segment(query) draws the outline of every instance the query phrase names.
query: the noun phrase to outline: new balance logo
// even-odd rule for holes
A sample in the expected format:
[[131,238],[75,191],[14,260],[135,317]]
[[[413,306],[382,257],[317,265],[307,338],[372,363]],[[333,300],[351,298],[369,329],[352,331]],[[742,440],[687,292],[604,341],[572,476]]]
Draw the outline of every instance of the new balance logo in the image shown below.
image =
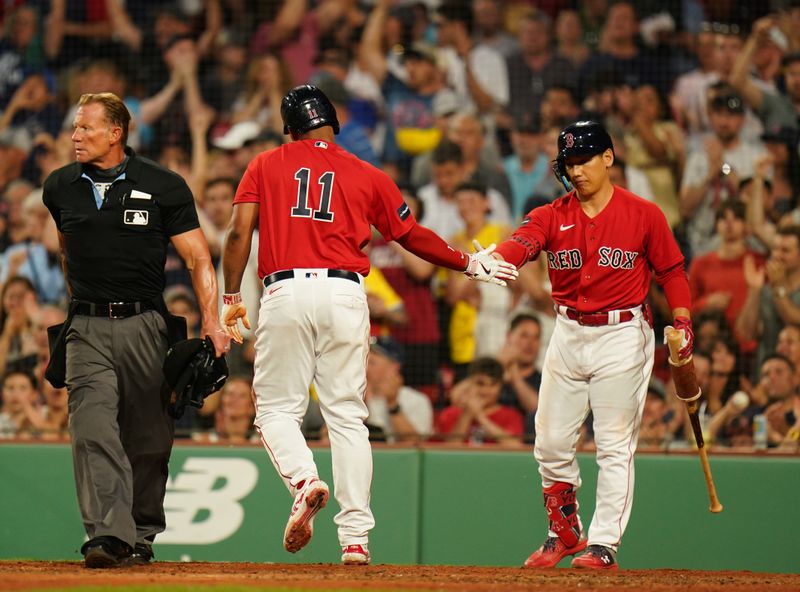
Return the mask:
[[241,501],[255,489],[259,474],[257,465],[248,459],[227,457],[223,458],[189,457],[168,480],[164,506],[168,525],[164,533],[158,536],[160,544],[209,545],[226,540],[237,532],[244,521],[245,511]]

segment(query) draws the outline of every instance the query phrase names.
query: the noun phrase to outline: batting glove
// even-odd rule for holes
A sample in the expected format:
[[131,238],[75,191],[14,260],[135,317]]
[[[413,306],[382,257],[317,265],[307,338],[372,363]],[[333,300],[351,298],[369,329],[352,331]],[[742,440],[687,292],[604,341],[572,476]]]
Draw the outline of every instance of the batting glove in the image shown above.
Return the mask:
[[226,331],[236,343],[243,344],[243,338],[238,323],[240,318],[244,327],[249,330],[251,327],[247,314],[246,306],[242,303],[241,292],[223,295],[223,305],[220,319]]
[[502,286],[506,286],[506,280],[514,280],[519,275],[515,265],[493,257],[492,254],[497,246],[494,243],[484,249],[477,240],[473,240],[473,244],[477,252],[469,255],[467,268],[464,272],[467,277],[472,280],[482,281],[496,284]]
[[674,326],[669,326],[665,327],[665,343],[668,328],[682,331],[682,339],[681,348],[679,351],[679,356],[681,359],[685,359],[691,356],[693,351],[694,337],[691,320],[687,317],[679,316],[674,319]]

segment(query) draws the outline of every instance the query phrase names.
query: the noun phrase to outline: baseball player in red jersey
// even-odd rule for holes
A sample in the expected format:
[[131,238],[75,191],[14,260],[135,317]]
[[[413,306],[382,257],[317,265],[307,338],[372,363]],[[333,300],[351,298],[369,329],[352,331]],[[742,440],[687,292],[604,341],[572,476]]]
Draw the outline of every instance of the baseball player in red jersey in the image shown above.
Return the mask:
[[249,326],[239,287],[256,222],[259,229],[259,273],[264,285],[256,333],[254,390],[256,402],[255,424],[274,466],[295,499],[284,534],[284,548],[293,553],[303,548],[311,538],[314,516],[328,502],[329,487],[319,479],[316,465],[299,427],[308,404],[308,386],[314,383],[330,438],[336,498],[342,510],[335,516],[344,564],[369,564],[368,533],[375,523],[369,506],[372,460],[365,419],[368,413],[364,400],[369,327],[369,314],[362,280],[369,272],[369,259],[361,249],[371,240],[371,224],[388,240],[394,240],[417,255],[437,265],[464,271],[470,278],[502,284],[516,276],[515,266],[490,256],[495,245],[471,255],[452,249],[437,235],[416,223],[394,182],[382,172],[345,151],[333,141],[340,128],[333,105],[319,89],[307,85],[294,88],[283,98],[281,110],[285,131],[295,141],[258,155],[249,165],[239,185],[234,202],[234,211],[223,254],[224,287],[222,320],[235,340],[241,342],[238,320]]
[[[664,290],[673,314],[675,328],[684,330],[683,355],[691,352],[693,337],[690,318],[691,301],[683,257],[658,206],[612,184],[607,173],[614,160],[613,142],[599,123],[584,121],[569,126],[560,133],[554,170],[561,181],[570,181],[575,189],[550,204],[529,212],[513,235],[498,246],[493,256],[520,266],[546,251],[553,296],[558,312],[554,330],[545,359],[536,420],[535,456],[540,466],[549,529],[545,543],[526,560],[525,567],[555,567],[563,557],[587,551],[571,561],[574,568],[617,569],[616,552],[630,515],[634,485],[634,456],[654,355],[654,336],[646,300],[652,272]],[[575,496],[581,482],[575,451],[580,428],[591,409],[599,469],[595,511],[585,539]]]

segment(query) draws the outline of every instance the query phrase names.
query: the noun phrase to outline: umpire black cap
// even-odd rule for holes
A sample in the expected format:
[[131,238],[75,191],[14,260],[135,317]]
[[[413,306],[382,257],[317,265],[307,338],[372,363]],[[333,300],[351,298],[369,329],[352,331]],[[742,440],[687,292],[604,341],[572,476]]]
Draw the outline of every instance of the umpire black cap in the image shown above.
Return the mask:
[[563,183],[568,190],[565,159],[572,157],[590,157],[604,152],[608,149],[614,150],[612,141],[609,134],[602,124],[594,121],[579,121],[564,128],[558,136],[558,155],[553,164],[553,171],[559,181]]
[[294,133],[300,135],[317,128],[328,125],[332,126],[335,134],[339,134],[339,123],[334,106],[325,94],[317,87],[310,85],[301,85],[290,90],[282,100],[281,107],[281,114],[284,125],[284,134]]
[[175,393],[175,398],[169,408],[170,415],[176,419],[182,417],[186,404],[198,408],[202,407],[205,398],[223,387],[229,375],[227,363],[224,356],[216,357],[214,345],[209,336],[204,339],[197,338],[183,340],[176,343],[168,350],[163,366],[163,370],[167,383]]

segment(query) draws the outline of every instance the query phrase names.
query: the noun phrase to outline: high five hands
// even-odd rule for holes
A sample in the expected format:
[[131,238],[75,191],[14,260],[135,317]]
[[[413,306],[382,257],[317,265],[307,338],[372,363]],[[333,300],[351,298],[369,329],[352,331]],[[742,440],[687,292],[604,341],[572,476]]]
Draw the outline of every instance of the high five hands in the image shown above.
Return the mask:
[[506,280],[510,281],[515,280],[518,276],[518,272],[515,265],[492,256],[496,246],[494,243],[484,249],[477,240],[473,240],[473,245],[477,252],[469,255],[468,264],[464,272],[468,279],[492,283],[502,286],[507,286]]

